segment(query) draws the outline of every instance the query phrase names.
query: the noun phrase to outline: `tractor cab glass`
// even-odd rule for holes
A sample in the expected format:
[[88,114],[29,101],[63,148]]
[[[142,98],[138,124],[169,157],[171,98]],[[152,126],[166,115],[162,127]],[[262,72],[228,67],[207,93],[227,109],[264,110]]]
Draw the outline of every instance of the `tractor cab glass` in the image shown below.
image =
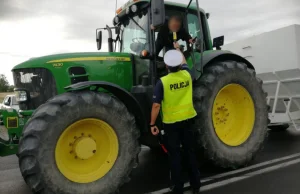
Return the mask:
[[128,18],[122,23],[121,28],[122,33],[121,46],[121,52],[127,53],[131,53],[139,56],[143,49],[149,49],[149,41],[147,37],[148,25],[148,17],[147,11],[143,11],[138,14],[134,16],[128,16]]
[[133,58],[133,63],[136,64],[133,70],[134,76],[134,84],[141,85],[143,76],[149,75],[150,60],[141,58],[142,52],[144,51],[148,52],[150,49],[149,34],[148,36],[150,24],[149,26],[148,8],[143,8],[145,9],[140,10],[137,14],[125,16],[125,17],[122,21],[120,29],[121,38],[120,51],[123,53],[128,53],[132,54]]

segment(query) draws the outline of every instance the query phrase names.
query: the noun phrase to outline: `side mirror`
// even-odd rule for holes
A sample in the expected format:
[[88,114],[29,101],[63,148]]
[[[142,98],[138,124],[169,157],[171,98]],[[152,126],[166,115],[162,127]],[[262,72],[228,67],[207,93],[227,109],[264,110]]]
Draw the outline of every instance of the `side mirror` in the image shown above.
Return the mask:
[[206,18],[209,19],[210,17],[210,13],[206,13]]
[[165,23],[165,9],[164,0],[151,0],[151,6],[152,20],[152,24],[154,28],[155,28],[159,27]]
[[224,36],[219,36],[221,37],[217,37],[213,39],[213,48],[214,46],[217,50],[221,50],[221,46],[225,45],[224,44]]
[[102,44],[102,31],[98,31],[96,40],[97,44],[97,49],[100,50],[101,50]]

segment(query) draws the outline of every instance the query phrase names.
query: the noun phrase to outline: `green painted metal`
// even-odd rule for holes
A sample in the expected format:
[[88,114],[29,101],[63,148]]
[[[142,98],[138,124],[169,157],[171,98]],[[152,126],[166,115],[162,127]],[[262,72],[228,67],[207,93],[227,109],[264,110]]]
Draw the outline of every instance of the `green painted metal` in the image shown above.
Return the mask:
[[[18,112],[16,110],[12,109],[6,110],[8,109],[3,109],[1,110],[0,111],[0,118],[1,124],[2,124],[8,129],[8,133],[11,140],[7,143],[0,143],[0,156],[5,156],[9,155],[16,154],[18,149],[18,144],[17,144],[21,135],[24,125],[25,125],[30,117],[29,116],[25,116],[18,114]],[[16,121],[16,126],[9,126],[8,121],[10,119],[12,119]]]
[[[69,74],[69,69],[72,67],[84,67],[88,75],[90,81],[95,81],[100,80],[110,82],[116,84],[129,91],[132,86],[132,65],[130,59],[130,54],[126,53],[108,53],[88,52],[86,53],[73,53],[52,55],[41,57],[34,58],[24,62],[14,67],[13,70],[27,68],[45,68],[49,70],[53,75],[57,85],[57,93],[60,94],[65,92],[64,87],[71,85],[71,77],[75,77]],[[94,57],[99,58],[104,57],[108,59],[102,59],[88,60]],[[127,58],[129,61],[123,61],[117,60],[121,58]],[[68,61],[64,62],[63,60],[69,60],[75,59],[72,61]]]
[[0,157],[2,157],[16,154],[18,150],[18,144],[1,144],[0,142]]

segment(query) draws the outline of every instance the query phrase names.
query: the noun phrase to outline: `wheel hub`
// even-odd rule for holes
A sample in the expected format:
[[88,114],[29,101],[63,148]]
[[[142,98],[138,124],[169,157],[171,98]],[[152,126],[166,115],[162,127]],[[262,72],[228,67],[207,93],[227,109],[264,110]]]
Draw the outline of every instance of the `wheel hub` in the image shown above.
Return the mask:
[[212,114],[213,123],[217,137],[225,144],[229,146],[238,146],[242,144],[247,141],[251,134],[254,126],[255,118],[255,110],[254,103],[251,96],[247,90],[242,86],[238,84],[228,84],[221,89],[215,98]]
[[[215,116],[217,121],[216,124],[217,125],[222,124],[226,124],[226,121],[228,121],[230,114],[228,109],[227,108],[225,103],[224,102],[224,106],[219,106],[215,112]],[[218,103],[215,104],[218,105]]]
[[[113,128],[103,120],[91,118],[88,118],[77,121],[66,128],[60,136],[55,149],[55,158],[57,166],[61,173],[69,180],[78,183],[90,183],[102,178],[111,170],[118,157],[118,153],[119,147],[118,138]],[[98,150],[101,149],[101,152]]]
[[96,152],[96,148],[97,146],[95,140],[90,137],[80,137],[75,140],[75,142],[72,147],[75,154],[78,159],[86,160],[94,156]]

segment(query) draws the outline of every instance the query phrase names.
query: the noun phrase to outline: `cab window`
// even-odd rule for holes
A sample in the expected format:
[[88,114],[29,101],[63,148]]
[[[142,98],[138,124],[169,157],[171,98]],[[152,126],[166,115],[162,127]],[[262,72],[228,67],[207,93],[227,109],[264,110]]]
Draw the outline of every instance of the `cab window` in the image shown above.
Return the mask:
[[140,54],[141,51],[145,49],[149,46],[149,42],[147,37],[148,23],[147,12],[141,13],[135,16],[129,16],[124,22],[122,26],[122,39],[121,52],[128,53],[136,54],[136,55]]
[[133,16],[128,16],[123,22],[121,26],[121,52],[133,54],[133,58],[135,66],[134,69],[134,84],[140,85],[142,81],[142,77],[145,75],[149,75],[150,60],[146,59],[140,59],[140,55],[143,50],[149,50],[149,45],[148,32],[150,26],[148,22],[148,9],[144,9],[142,12],[137,15]]

